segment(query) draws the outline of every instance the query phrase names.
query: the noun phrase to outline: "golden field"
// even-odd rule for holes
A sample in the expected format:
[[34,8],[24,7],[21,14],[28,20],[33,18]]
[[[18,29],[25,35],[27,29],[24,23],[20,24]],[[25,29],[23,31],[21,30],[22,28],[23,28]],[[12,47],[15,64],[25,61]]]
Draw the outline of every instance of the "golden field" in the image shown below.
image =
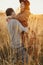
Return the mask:
[[[7,28],[6,17],[5,13],[0,12],[0,65],[19,65],[23,65],[21,63],[19,64],[19,62],[16,64],[14,64],[14,61],[12,64],[12,59],[10,58],[14,57],[14,54],[11,52],[14,52],[14,50],[12,51],[10,47],[10,38]],[[39,41],[39,42],[40,43],[36,42],[38,46],[39,44],[38,48],[39,58],[40,65],[43,65],[43,15],[36,15],[32,14],[29,16],[28,23],[30,28],[29,32],[29,36],[31,36],[31,31],[34,31],[35,32],[37,37]],[[31,64],[27,63],[29,64],[27,65],[34,65],[33,61]],[[25,63],[23,64],[25,65]]]

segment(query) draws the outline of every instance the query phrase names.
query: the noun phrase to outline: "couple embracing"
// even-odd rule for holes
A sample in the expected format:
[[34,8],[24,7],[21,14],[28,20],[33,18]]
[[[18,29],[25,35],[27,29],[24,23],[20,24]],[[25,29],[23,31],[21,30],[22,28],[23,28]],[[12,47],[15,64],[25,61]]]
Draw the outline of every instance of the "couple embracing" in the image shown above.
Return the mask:
[[[25,44],[25,37],[24,37],[24,33],[26,33],[27,34],[28,31],[28,18],[29,18],[29,14],[30,14],[30,8],[29,8],[30,4],[28,0],[19,0],[20,3],[20,13],[19,13],[16,15],[16,14],[12,8],[9,8],[6,10],[6,15],[7,15],[7,24],[8,24],[8,30],[10,34],[11,44],[10,45],[12,49],[15,49],[17,51],[15,53],[17,57],[17,61],[18,61],[18,57],[20,59],[20,54],[23,54],[21,55],[22,56],[22,63],[23,63],[22,65],[24,64],[24,56],[26,56],[26,58],[29,58],[27,56],[28,56],[26,52],[26,49],[24,48],[24,44]],[[26,60],[27,60],[27,59]]]

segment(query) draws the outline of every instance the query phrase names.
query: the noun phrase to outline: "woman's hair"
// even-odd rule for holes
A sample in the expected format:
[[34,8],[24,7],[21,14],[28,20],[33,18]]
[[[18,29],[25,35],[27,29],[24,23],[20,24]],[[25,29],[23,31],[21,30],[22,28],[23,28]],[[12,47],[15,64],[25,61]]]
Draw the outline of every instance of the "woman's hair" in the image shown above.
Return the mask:
[[25,6],[25,9],[31,10],[30,9],[29,7],[30,3],[28,0],[19,0],[20,4],[22,2],[24,2]]
[[13,12],[15,11],[11,8],[8,8],[6,11],[6,15],[9,16],[13,13],[11,12]]
[[22,2],[24,2],[25,5],[30,5],[30,2],[27,0],[19,0],[20,4]]

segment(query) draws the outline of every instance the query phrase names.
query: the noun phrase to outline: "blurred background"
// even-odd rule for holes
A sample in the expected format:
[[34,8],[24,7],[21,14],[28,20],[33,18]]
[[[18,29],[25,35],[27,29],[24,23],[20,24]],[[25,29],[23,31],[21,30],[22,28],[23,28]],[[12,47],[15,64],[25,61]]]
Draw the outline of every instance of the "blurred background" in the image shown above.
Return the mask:
[[[40,60],[38,61],[40,61],[40,65],[43,65],[43,0],[29,0],[30,2],[30,11],[31,13],[29,17],[28,22],[30,28],[30,32],[29,30],[30,33],[32,29],[36,34],[38,39],[39,39],[39,44],[37,41],[37,45],[41,45],[39,47],[39,51],[41,47],[40,55],[39,56]],[[19,6],[20,6],[19,0],[0,0],[0,48],[4,49],[2,47],[4,42],[5,46],[7,41],[9,44],[9,36],[7,28],[6,17],[5,12],[7,8],[13,8],[17,14],[20,10]],[[1,62],[0,60],[0,65],[2,65],[4,64],[1,64],[2,60]],[[9,65],[12,65],[14,64],[10,64],[10,60],[9,63]],[[2,40],[3,38],[4,40],[5,41]],[[5,63],[4,65],[7,65]],[[6,45],[6,47],[7,47],[7,46]],[[5,53],[6,55],[6,52]],[[8,57],[8,59],[9,59],[9,58]],[[3,62],[4,62],[5,61],[3,61]],[[31,65],[32,65],[32,64],[31,63]]]

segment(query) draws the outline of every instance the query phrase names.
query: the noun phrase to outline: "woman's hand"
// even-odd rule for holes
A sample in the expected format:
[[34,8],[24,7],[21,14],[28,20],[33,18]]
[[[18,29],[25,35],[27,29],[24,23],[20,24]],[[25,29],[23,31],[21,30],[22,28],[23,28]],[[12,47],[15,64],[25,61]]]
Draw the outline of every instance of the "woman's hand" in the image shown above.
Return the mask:
[[7,20],[8,23],[11,18],[12,20],[12,17],[10,16],[8,16],[6,20]]

